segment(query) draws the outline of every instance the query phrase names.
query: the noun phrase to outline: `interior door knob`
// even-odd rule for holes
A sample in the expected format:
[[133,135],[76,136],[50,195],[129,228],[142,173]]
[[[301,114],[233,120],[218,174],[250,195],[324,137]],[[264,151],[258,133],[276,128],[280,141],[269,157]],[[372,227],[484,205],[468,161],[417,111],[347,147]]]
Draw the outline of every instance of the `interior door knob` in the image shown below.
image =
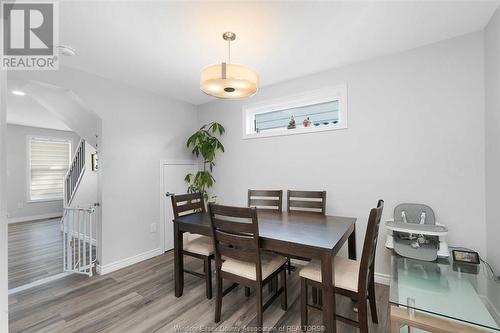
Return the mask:
[[169,197],[175,195],[175,193],[170,192],[166,192],[165,195],[167,197]]

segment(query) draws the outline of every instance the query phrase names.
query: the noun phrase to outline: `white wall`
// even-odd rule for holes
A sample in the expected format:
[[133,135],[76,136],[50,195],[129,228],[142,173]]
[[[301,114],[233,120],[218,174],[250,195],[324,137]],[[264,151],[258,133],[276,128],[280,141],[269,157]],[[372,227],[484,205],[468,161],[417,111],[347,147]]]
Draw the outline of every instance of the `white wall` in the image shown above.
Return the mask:
[[161,158],[176,159],[186,159],[191,157],[185,146],[186,137],[197,127],[197,117],[196,108],[189,104],[169,99],[84,72],[67,68],[62,66],[59,71],[46,71],[14,73],[18,79],[41,81],[73,90],[89,108],[102,119],[102,135],[98,149],[101,169],[100,174],[102,222],[100,264],[105,266],[123,259],[161,249],[159,230],[155,233],[150,233],[150,224],[160,223],[159,172],[159,162]]
[[22,220],[26,220],[47,217],[62,216],[63,205],[63,201],[59,200],[39,202],[28,202],[28,169],[29,165],[27,147],[27,136],[33,136],[70,139],[71,143],[72,155],[81,137],[72,132],[8,124],[7,129],[7,207],[8,217],[10,222],[18,222]]
[[498,245],[498,238],[500,234],[500,211],[499,207],[500,199],[500,9],[498,9],[492,18],[485,30],[485,62],[486,114],[485,118],[486,130],[486,210],[487,232],[487,257],[490,263],[495,269],[497,275],[500,275],[500,248]]
[[19,88],[42,107],[60,120],[73,131],[77,133],[93,146],[96,147],[98,139],[101,134],[101,119],[93,111],[88,109],[85,103],[74,92],[67,88],[52,85],[45,82],[39,82],[33,81],[25,82],[21,81],[25,85]]
[[[0,332],[8,332],[8,228],[6,216],[7,212],[6,187],[6,115],[6,86],[7,80],[6,78],[7,72],[0,70]],[[0,17],[0,24],[3,25],[3,18]]]
[[[450,229],[449,240],[451,244],[469,247],[485,253],[484,125],[483,33],[475,33],[410,51],[332,70],[263,88],[256,96],[244,101],[216,101],[199,107],[199,124],[217,120],[226,127],[227,133],[223,139],[226,150],[218,159],[214,174],[216,181],[214,191],[223,203],[246,205],[247,188],[307,189],[327,190],[327,213],[331,214],[357,217],[357,251],[360,256],[369,210],[382,197],[386,202],[384,218],[392,217],[394,205],[403,202],[425,203],[433,207],[439,221],[446,224]],[[346,82],[348,86],[348,129],[310,134],[246,140],[242,140],[241,111],[243,105]],[[388,251],[384,248],[384,230],[382,228],[375,270],[380,273],[389,273]]]

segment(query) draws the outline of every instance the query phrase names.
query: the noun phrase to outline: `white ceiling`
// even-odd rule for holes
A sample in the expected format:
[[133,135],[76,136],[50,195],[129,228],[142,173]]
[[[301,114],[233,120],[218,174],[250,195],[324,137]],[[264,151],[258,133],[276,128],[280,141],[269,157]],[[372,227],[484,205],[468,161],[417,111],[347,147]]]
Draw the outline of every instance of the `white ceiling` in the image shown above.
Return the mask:
[[37,102],[27,95],[23,96],[17,96],[9,93],[7,97],[7,123],[35,127],[71,131],[71,129],[51,113],[44,108]]
[[61,1],[60,43],[76,48],[78,55],[72,58],[63,57],[63,64],[173,98],[199,105],[212,99],[199,91],[199,72],[204,66],[225,60],[227,45],[220,36],[225,31],[234,31],[238,36],[232,47],[232,61],[254,68],[260,76],[261,87],[342,65],[412,48],[483,29],[498,6],[498,2],[466,1],[444,2],[440,1],[360,2],[180,2],[155,1]]

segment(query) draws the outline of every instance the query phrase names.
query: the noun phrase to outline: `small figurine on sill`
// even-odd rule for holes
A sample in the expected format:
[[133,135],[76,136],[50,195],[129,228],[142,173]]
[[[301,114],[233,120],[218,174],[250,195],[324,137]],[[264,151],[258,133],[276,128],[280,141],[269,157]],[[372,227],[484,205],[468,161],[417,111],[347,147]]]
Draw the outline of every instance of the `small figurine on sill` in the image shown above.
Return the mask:
[[293,115],[292,115],[288,125],[287,128],[288,129],[295,129],[296,127],[296,123]]
[[308,116],[307,118],[303,120],[303,126],[306,127],[310,127],[311,123],[310,119],[309,118]]

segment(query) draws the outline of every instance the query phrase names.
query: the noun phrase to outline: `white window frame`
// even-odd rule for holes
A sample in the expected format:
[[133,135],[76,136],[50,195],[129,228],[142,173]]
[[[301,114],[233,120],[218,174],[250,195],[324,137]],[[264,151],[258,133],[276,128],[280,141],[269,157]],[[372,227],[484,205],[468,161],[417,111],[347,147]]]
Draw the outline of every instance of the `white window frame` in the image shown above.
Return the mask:
[[26,174],[27,194],[27,198],[26,202],[29,203],[52,202],[57,201],[62,201],[64,198],[64,192],[61,198],[57,198],[33,199],[31,195],[31,141],[34,139],[50,141],[57,142],[69,142],[69,162],[68,169],[71,165],[72,159],[72,147],[73,141],[71,138],[61,137],[50,137],[34,135],[27,135],[27,167]]
[[[293,95],[249,105],[242,106],[242,138],[247,139],[269,137],[299,134],[305,134],[343,129],[347,129],[347,84],[339,84],[339,85],[327,87],[321,89]],[[254,128],[255,115],[259,114],[323,103],[337,101],[339,104],[339,120],[337,124],[332,124],[307,127],[299,127],[295,129],[280,129],[256,132]]]

